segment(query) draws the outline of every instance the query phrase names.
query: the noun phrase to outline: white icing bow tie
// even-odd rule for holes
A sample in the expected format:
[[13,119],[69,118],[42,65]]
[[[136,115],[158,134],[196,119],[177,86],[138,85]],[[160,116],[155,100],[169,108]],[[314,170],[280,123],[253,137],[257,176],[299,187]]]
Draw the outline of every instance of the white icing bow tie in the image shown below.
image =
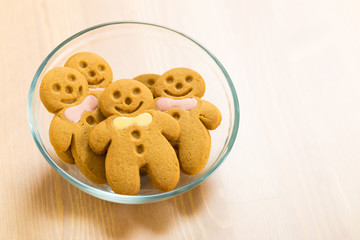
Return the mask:
[[113,121],[113,125],[117,130],[121,130],[125,129],[130,126],[136,124],[140,126],[146,126],[152,123],[152,115],[148,113],[142,113],[135,117],[116,117]]

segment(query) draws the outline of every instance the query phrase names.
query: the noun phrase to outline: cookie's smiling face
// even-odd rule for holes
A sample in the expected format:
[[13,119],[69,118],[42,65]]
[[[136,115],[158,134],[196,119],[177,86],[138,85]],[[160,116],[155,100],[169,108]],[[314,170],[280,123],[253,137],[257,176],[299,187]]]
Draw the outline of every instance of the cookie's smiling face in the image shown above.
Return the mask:
[[88,95],[88,86],[86,81],[84,77],[77,71],[75,69],[63,67],[57,67],[47,72],[42,80],[40,87],[40,97],[44,105],[48,111],[54,113],[64,108],[70,107],[78,104],[82,102],[84,98]]
[[100,108],[104,116],[119,115],[135,115],[139,114],[153,106],[153,97],[151,91],[143,84],[137,81],[130,79],[122,79],[112,83],[107,87],[106,87],[101,96],[100,103]]
[[113,74],[111,69],[108,63],[101,57],[95,54],[87,52],[82,52],[76,54],[69,58],[65,64],[65,67],[70,67],[75,69],[79,71],[86,79],[88,83],[90,88],[103,88],[107,86],[111,83],[113,78]]
[[200,75],[196,72],[190,69],[184,68],[177,68],[168,71],[162,75],[157,79],[155,84],[153,88],[155,97],[165,97],[178,99],[195,97],[202,97],[205,91],[205,85],[204,81]]

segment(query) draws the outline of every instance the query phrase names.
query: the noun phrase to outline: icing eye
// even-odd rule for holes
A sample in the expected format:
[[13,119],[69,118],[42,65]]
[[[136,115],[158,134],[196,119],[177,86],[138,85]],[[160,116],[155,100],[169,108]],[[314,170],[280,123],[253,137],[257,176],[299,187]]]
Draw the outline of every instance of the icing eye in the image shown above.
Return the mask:
[[95,76],[95,72],[93,71],[89,71],[88,74],[90,77],[94,77]]
[[136,88],[133,90],[133,94],[136,95],[140,94],[141,92],[140,88]]
[[177,83],[176,85],[176,89],[180,90],[183,86],[182,83]]
[[121,92],[117,90],[113,92],[113,95],[114,99],[119,99],[121,95],[120,93]]
[[66,86],[65,88],[65,92],[69,94],[71,94],[73,92],[73,88],[70,86]]
[[172,78],[174,77],[170,76],[166,78],[166,82],[170,84],[175,80]]
[[103,65],[98,65],[98,70],[100,71],[104,71],[105,70],[105,66]]
[[83,61],[82,60],[79,64],[80,67],[82,68],[86,68],[87,67],[87,63]]
[[132,99],[128,97],[128,98],[125,99],[125,104],[130,105],[132,103]]
[[192,82],[193,78],[192,76],[187,76],[186,78],[186,82]]
[[68,80],[71,81],[75,81],[76,80],[76,76],[73,74],[69,74],[68,76]]
[[62,89],[61,88],[60,84],[57,83],[53,85],[52,88],[54,92],[58,92]]
[[148,85],[152,86],[153,85],[154,85],[155,82],[154,79],[150,79],[147,81]]

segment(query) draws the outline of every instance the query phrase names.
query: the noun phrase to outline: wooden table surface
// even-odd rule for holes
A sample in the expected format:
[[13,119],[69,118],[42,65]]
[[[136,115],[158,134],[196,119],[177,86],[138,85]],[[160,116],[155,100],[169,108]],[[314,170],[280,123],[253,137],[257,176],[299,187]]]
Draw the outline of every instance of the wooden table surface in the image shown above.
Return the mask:
[[[0,239],[272,239],[276,240],[319,239],[360,239],[360,14],[360,2],[356,0],[298,0],[158,1],[96,1],[92,0],[72,1],[19,0],[11,1],[1,0],[0,17],[0,111],[1,115],[0,138]],[[126,205],[111,203],[89,196],[68,183],[46,162],[36,147],[29,130],[26,111],[28,89],[37,68],[50,51],[67,37],[89,26],[116,20],[131,20],[152,22],[168,26],[186,33],[201,42],[217,56],[227,69],[235,84],[241,106],[241,122],[237,140],[231,153],[221,167],[199,187],[172,199],[148,205]]]

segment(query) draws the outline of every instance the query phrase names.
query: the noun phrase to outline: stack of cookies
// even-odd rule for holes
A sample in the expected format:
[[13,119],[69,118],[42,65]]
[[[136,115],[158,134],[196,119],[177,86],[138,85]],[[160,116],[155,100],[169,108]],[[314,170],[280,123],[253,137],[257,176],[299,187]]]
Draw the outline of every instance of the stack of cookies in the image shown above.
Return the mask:
[[147,173],[154,187],[164,191],[169,191],[175,188],[180,178],[180,170],[187,175],[195,175],[204,168],[208,160],[211,146],[211,140],[209,131],[217,128],[221,121],[221,112],[211,103],[201,99],[205,92],[205,83],[201,75],[191,69],[183,68],[174,68],[161,75],[153,74],[144,74],[131,79],[124,79],[113,81],[113,73],[108,63],[101,57],[93,53],[82,52],[76,54],[69,58],[63,67],[56,67],[45,74],[40,86],[40,98],[47,110],[55,115],[50,125],[49,134],[50,141],[59,157],[65,162],[71,164],[76,164],[82,173],[91,181],[98,184],[108,183],[115,193],[131,195],[137,195],[140,189],[140,171]]

